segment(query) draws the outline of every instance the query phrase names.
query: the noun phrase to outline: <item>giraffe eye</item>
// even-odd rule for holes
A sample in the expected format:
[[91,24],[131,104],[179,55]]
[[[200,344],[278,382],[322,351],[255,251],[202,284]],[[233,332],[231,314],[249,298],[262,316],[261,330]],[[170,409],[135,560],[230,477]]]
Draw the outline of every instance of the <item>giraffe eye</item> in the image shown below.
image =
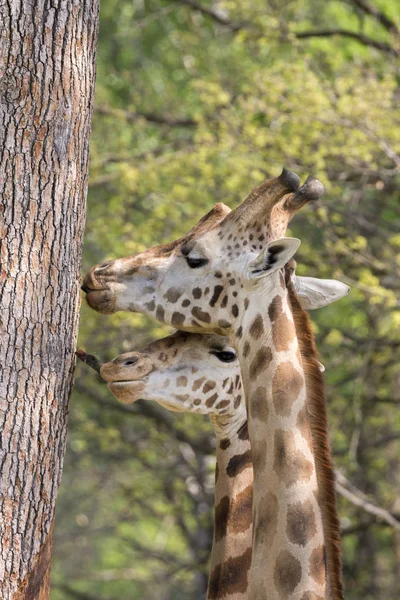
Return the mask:
[[221,362],[225,362],[227,363],[234,362],[236,359],[236,353],[232,351],[213,351],[212,354],[216,356]]
[[208,259],[191,257],[187,256],[186,259],[187,263],[190,268],[197,268],[201,267],[205,265],[209,262]]

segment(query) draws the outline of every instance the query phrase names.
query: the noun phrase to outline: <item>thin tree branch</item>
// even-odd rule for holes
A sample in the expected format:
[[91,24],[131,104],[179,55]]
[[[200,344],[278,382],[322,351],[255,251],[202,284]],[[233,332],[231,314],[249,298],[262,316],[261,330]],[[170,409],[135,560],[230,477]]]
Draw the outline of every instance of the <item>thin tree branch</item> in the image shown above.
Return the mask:
[[390,32],[399,35],[400,32],[395,22],[390,19],[385,13],[375,6],[366,0],[351,0],[355,5],[366,14],[373,17]]
[[87,364],[99,374],[100,374],[100,367],[101,369],[102,364],[99,359],[98,359],[93,355],[86,353],[84,350],[80,349],[76,351],[76,356],[83,362]]
[[315,30],[299,32],[294,32],[295,37],[298,39],[302,39],[320,37],[327,37],[340,36],[353,39],[365,46],[372,47],[389,54],[399,55],[399,53],[395,48],[384,42],[380,42],[369,37],[361,33],[354,32],[350,30],[342,29],[331,29]]
[[194,127],[198,124],[194,119],[188,118],[174,118],[157,114],[138,111],[128,111],[121,109],[116,109],[106,105],[98,105],[94,107],[95,113],[102,115],[111,116],[119,119],[123,119],[129,122],[133,122],[140,118],[142,118],[151,123],[175,127]]
[[194,0],[176,0],[180,3],[186,5],[202,14],[211,18],[217,23],[226,27],[235,32],[248,27],[248,25],[244,23],[234,23],[223,14],[222,11],[203,6],[202,4]]
[[[370,520],[364,522],[358,523],[354,525],[350,525],[346,527],[342,527],[340,532],[341,536],[341,537],[346,536],[354,535],[364,531],[370,527],[371,525],[375,525],[377,524],[375,519],[368,519]],[[388,524],[386,523],[379,523],[386,526]]]
[[369,501],[366,495],[353,485],[343,474],[338,471],[335,472],[336,478],[336,488],[339,494],[341,495],[354,505],[361,508],[366,512],[373,515],[378,519],[385,522],[394,528],[400,530],[400,521],[391,513],[389,511],[378,506]]

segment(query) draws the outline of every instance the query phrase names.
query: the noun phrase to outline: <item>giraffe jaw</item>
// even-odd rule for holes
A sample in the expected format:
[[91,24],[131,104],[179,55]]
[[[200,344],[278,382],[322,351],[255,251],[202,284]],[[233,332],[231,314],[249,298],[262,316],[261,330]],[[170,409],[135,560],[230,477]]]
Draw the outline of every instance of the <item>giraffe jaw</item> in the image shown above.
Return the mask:
[[142,379],[109,382],[108,387],[111,392],[120,402],[125,403],[132,403],[138,400],[143,397],[143,393],[145,389],[147,377]]

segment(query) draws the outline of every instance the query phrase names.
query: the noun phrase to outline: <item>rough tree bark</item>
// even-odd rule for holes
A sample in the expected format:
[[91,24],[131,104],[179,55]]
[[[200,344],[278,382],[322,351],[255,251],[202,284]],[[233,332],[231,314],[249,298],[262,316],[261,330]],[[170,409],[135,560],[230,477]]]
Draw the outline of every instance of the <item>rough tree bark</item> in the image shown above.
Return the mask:
[[0,198],[1,264],[0,307],[0,596],[2,600],[46,600],[49,596],[53,518],[57,491],[60,482],[65,448],[68,404],[73,379],[79,300],[79,273],[87,187],[88,148],[95,76],[98,20],[98,0],[0,0]]

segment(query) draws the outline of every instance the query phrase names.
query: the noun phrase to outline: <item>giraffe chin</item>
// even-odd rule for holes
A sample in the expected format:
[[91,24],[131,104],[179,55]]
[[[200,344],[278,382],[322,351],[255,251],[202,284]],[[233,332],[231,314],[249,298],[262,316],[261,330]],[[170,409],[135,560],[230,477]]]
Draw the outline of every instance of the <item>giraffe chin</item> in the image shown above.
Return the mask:
[[108,383],[108,387],[111,392],[121,403],[128,404],[132,403],[142,398],[145,390],[145,382],[142,380],[137,380],[135,381],[120,381],[112,382]]
[[89,290],[86,294],[86,302],[91,308],[97,312],[104,314],[111,314],[117,311],[115,299],[113,293],[109,290],[103,290]]

